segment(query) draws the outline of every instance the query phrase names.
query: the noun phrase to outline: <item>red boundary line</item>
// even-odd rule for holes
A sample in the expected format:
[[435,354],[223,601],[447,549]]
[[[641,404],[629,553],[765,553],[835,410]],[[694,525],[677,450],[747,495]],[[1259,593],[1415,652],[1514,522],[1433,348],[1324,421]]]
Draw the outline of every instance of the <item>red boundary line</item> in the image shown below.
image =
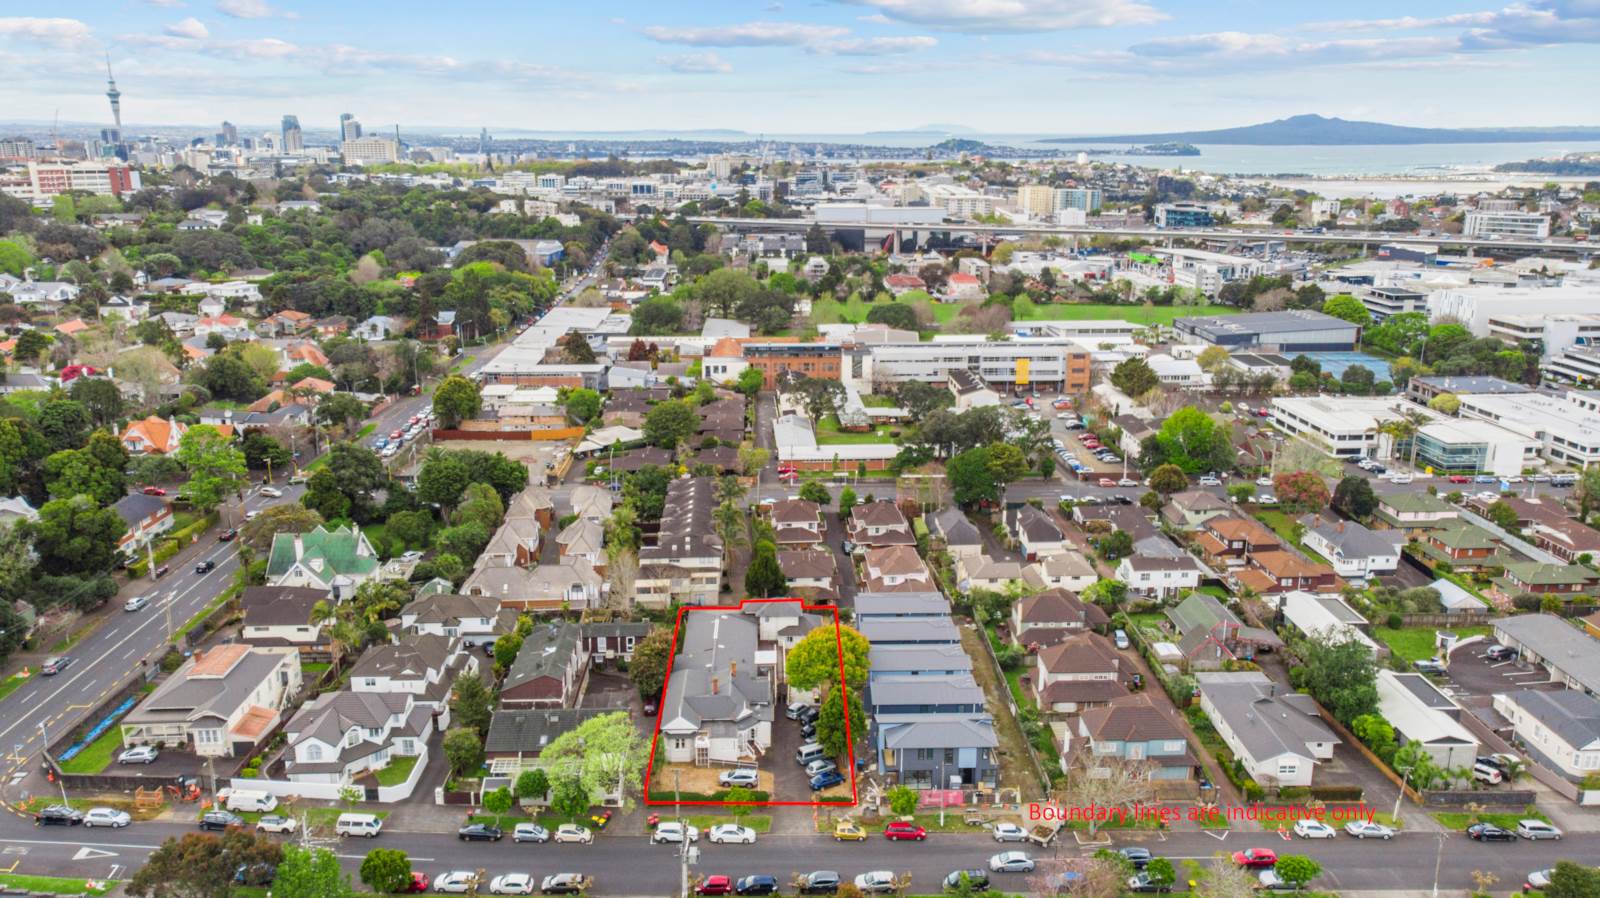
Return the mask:
[[[843,655],[841,626],[837,605],[807,605],[800,598],[773,598],[769,599],[745,599],[737,606],[683,606],[679,608],[669,655],[669,671],[659,698],[655,730],[643,789],[645,805],[654,806],[679,804],[693,806],[792,806],[842,808],[851,807],[859,801],[856,766],[853,751],[854,747],[848,708],[849,697]],[[656,754],[659,743],[662,720],[666,710],[664,704],[666,684],[670,682],[671,670],[670,665],[676,658],[676,646],[685,613],[693,611],[722,611],[741,612],[747,604],[800,602],[804,611],[832,612],[839,660],[840,686],[847,745],[847,760],[850,773],[852,803],[817,801],[760,801],[738,802],[706,800],[677,801],[651,798],[651,785]]]

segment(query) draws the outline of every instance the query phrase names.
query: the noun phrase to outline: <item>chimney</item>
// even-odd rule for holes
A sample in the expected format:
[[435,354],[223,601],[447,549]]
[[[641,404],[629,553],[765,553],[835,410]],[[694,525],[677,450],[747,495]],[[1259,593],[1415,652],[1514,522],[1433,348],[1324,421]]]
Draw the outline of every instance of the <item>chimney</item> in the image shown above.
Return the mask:
[[718,678],[714,677],[711,680],[711,694],[715,695],[719,694],[719,682]]

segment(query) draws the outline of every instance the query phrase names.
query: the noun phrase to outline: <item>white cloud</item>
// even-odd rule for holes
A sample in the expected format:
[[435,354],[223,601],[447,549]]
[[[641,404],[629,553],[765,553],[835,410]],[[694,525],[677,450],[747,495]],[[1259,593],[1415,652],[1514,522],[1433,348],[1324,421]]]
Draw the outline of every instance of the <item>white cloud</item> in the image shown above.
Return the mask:
[[690,74],[730,73],[733,69],[732,65],[722,59],[714,52],[701,53],[672,56],[660,56],[656,58],[657,63],[675,72]]
[[62,48],[81,47],[90,41],[92,30],[87,24],[76,19],[64,18],[0,17],[0,37],[34,41]]
[[1310,31],[1346,31],[1424,29],[1484,24],[1495,16],[1495,12],[1474,12],[1427,18],[1408,16],[1384,19],[1358,20],[1335,20],[1308,23],[1301,28]]
[[824,55],[859,56],[879,56],[913,52],[919,50],[931,48],[937,45],[937,39],[927,36],[896,36],[859,39],[850,39],[813,45],[810,51]]
[[216,7],[218,11],[233,18],[250,19],[259,19],[280,16],[292,19],[292,14],[283,11],[271,5],[264,0],[217,0]]
[[178,22],[167,25],[163,30],[168,36],[192,40],[203,40],[209,37],[209,31],[205,25],[194,17],[188,17]]
[[1088,28],[1149,24],[1165,20],[1168,16],[1140,0],[837,0],[845,3],[873,8],[887,19],[946,30],[976,33],[1027,33]]
[[644,29],[645,35],[658,42],[696,46],[726,47],[781,46],[809,46],[825,40],[841,38],[848,34],[848,29],[835,26],[780,22],[750,22],[736,25],[694,27],[650,26]]
[[165,8],[171,8],[182,7],[186,5],[182,0],[143,0],[147,5]]

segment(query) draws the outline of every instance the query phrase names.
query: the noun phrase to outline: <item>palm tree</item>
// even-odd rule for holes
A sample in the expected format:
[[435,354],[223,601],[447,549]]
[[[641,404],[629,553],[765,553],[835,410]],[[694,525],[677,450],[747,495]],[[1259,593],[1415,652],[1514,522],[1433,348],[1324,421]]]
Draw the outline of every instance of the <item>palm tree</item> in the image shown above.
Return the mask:
[[722,538],[725,552],[731,555],[735,548],[747,542],[747,526],[744,512],[736,500],[730,498],[722,502],[713,512],[714,526],[718,535]]

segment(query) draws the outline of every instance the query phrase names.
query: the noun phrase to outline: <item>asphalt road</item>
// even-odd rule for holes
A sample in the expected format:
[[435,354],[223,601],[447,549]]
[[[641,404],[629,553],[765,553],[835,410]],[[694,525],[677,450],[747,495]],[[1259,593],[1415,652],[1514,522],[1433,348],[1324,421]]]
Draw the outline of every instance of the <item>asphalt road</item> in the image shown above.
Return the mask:
[[[1325,869],[1312,886],[1325,890],[1420,890],[1432,887],[1437,869],[1441,889],[1471,888],[1471,871],[1494,872],[1499,878],[1498,893],[1518,887],[1529,872],[1550,867],[1558,860],[1600,857],[1600,834],[1575,834],[1559,842],[1473,843],[1461,835],[1401,834],[1393,842],[1359,841],[1342,835],[1327,841],[1285,841],[1277,833],[1235,832],[1152,834],[1112,838],[1113,847],[1139,844],[1168,859],[1210,862],[1217,853],[1259,847],[1314,857]],[[336,850],[353,879],[364,853],[373,847],[403,848],[418,869],[433,877],[448,870],[481,871],[485,877],[523,871],[540,877],[555,872],[582,872],[595,878],[597,895],[659,895],[675,891],[679,876],[674,845],[652,845],[643,835],[600,835],[593,845],[461,843],[451,834],[389,832],[372,841],[329,841],[317,843]],[[982,834],[931,834],[926,842],[889,842],[877,836],[863,843],[839,844],[822,835],[776,835],[760,837],[754,845],[713,845],[703,842],[695,873],[739,876],[767,872],[786,885],[793,874],[822,869],[852,876],[875,869],[913,874],[912,892],[936,893],[944,876],[956,869],[984,868],[993,853],[1021,848],[1034,857],[1084,857],[1096,848],[1062,840],[1050,849],[997,844]],[[15,861],[15,873],[116,878],[129,875],[162,840],[192,831],[176,824],[143,823],[119,830],[39,829],[10,815],[0,818],[0,840],[5,846],[0,873]],[[992,874],[995,886],[1012,892],[1031,889],[1024,874]]]

